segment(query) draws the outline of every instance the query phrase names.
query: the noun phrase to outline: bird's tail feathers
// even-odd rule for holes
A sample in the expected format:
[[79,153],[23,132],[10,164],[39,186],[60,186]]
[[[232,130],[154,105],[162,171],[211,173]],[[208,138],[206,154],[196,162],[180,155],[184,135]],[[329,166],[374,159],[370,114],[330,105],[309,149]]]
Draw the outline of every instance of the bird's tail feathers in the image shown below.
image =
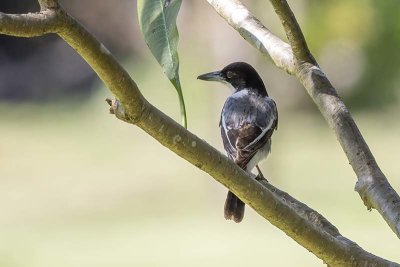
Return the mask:
[[245,204],[235,195],[231,192],[229,190],[226,200],[224,208],[224,213],[225,219],[234,221],[237,223],[241,222],[244,216]]

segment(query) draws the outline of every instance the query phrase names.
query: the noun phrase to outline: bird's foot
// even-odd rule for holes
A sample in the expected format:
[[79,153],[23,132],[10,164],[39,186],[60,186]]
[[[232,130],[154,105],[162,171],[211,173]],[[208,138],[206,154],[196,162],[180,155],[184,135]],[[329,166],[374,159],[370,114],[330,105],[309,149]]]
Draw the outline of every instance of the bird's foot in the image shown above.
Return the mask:
[[258,173],[258,175],[254,178],[258,181],[262,181],[264,180],[268,182],[268,181],[264,176],[261,171],[258,165],[256,165],[256,166]]
[[268,180],[262,175],[260,174],[256,176],[255,179],[255,180],[260,181],[258,182],[264,181],[268,182]]

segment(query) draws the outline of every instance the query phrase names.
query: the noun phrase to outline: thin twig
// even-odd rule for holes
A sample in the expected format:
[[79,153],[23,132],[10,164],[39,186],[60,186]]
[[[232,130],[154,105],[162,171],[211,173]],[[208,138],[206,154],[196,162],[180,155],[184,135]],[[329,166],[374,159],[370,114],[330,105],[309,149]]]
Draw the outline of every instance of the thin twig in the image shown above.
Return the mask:
[[276,12],[280,19],[285,31],[286,35],[293,50],[294,55],[299,62],[308,62],[316,65],[316,62],[310,52],[303,34],[294,14],[288,5],[287,1],[275,0],[270,0]]

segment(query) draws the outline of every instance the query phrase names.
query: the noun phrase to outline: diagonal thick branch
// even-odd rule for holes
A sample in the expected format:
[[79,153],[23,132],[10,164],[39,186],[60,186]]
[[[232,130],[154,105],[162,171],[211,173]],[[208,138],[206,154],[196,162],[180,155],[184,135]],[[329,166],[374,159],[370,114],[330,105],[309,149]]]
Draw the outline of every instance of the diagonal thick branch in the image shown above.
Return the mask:
[[[100,43],[74,19],[61,9],[55,0],[41,0],[41,13],[22,15],[11,15],[0,13],[0,33],[9,35],[30,37],[51,32],[57,33],[62,38],[84,58],[110,90],[119,100],[110,101],[112,112],[120,119],[126,122],[137,125],[162,144],[181,157],[209,174],[233,192],[265,218],[292,238],[331,266],[400,266],[395,263],[385,260],[365,251],[355,243],[341,235],[337,229],[321,215],[317,212],[266,182],[258,182],[251,177],[213,147],[184,128],[146,101],[140,92],[136,84],[128,74],[101,43]],[[44,13],[50,15],[39,23],[29,24],[33,16],[39,16]],[[283,65],[292,63],[284,61]]]
[[[271,33],[268,29],[257,20],[239,0],[206,0],[210,5],[234,28],[252,45],[264,54],[268,53],[278,67],[292,74],[296,75],[318,107],[323,116],[335,133],[358,179],[355,187],[368,209],[374,208],[379,212],[396,235],[400,238],[400,197],[392,187],[380,169],[350,113],[332,85],[309,51],[302,32],[289,6],[285,0],[270,0],[282,23],[289,41],[290,46]],[[293,51],[287,48],[292,47]],[[238,14],[235,10],[239,10]],[[268,39],[263,36],[268,36]]]

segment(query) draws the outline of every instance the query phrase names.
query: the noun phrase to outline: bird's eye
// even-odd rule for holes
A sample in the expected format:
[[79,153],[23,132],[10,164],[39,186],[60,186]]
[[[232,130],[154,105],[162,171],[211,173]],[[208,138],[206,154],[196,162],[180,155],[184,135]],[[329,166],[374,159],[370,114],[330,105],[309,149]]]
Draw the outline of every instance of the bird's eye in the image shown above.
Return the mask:
[[230,71],[229,70],[226,74],[227,78],[231,78],[235,76],[236,74],[234,72]]

